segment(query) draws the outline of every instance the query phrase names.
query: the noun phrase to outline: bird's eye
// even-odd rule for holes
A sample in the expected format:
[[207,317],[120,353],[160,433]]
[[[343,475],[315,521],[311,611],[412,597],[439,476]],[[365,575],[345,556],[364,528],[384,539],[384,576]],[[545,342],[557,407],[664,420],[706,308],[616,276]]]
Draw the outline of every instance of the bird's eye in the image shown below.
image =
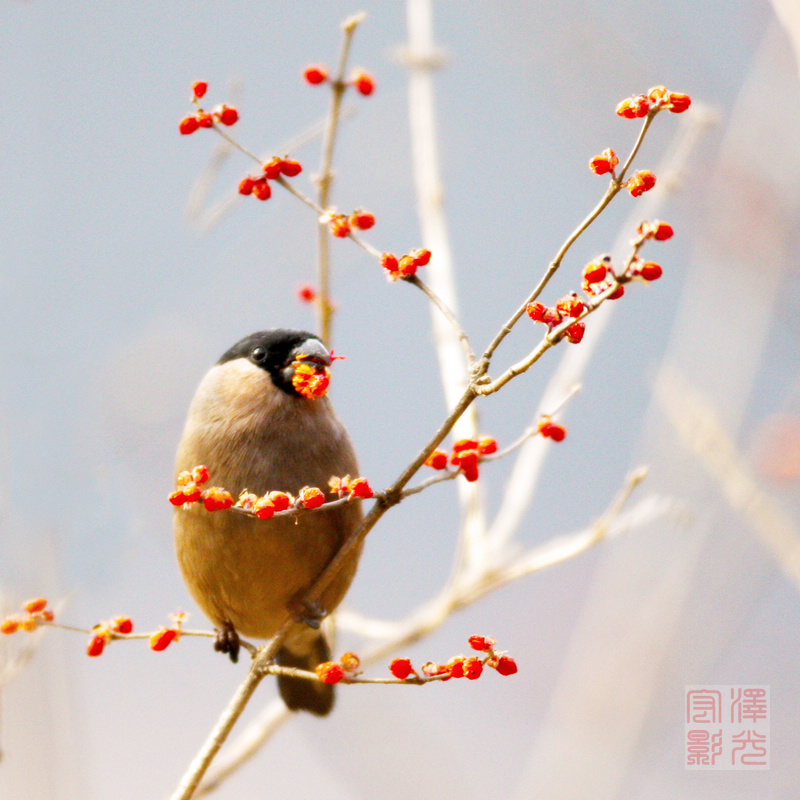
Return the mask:
[[251,358],[254,362],[261,363],[266,359],[267,353],[266,349],[262,347],[255,347],[251,353]]

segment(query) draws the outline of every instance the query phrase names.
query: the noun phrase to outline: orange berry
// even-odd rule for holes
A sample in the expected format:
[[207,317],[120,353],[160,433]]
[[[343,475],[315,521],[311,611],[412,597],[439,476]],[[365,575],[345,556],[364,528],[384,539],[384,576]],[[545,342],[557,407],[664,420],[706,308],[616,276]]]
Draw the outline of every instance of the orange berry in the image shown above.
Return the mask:
[[197,116],[197,120],[199,127],[208,128],[213,128],[213,119],[212,115],[206,113],[202,113]]
[[607,271],[607,266],[604,260],[594,261],[586,265],[583,272],[583,278],[587,283],[591,284],[600,282],[605,279]]
[[497,444],[495,439],[488,437],[484,437],[479,440],[477,444],[477,448],[480,455],[484,456],[494,454],[497,450]]
[[656,177],[651,171],[643,170],[635,173],[631,178],[626,181],[625,185],[629,192],[633,197],[637,197],[653,188],[656,183]]
[[10,617],[4,620],[0,626],[0,633],[5,634],[12,634],[18,631],[20,626],[20,621],[14,618]]
[[495,638],[488,636],[474,635],[469,637],[468,641],[471,648],[477,651],[485,652],[493,648],[496,642]]
[[192,471],[191,475],[194,482],[198,484],[204,484],[210,479],[210,473],[208,467],[204,465],[197,465]]
[[615,167],[619,164],[619,160],[612,148],[608,148],[599,155],[593,157],[589,163],[590,169],[597,174],[600,175],[613,171]]
[[212,487],[202,492],[201,495],[205,509],[210,512],[221,510],[225,510],[231,507],[234,502],[232,495],[226,490],[220,487]]
[[192,89],[194,97],[199,99],[203,97],[206,93],[208,86],[207,82],[203,81],[197,81],[192,85]]
[[239,193],[246,196],[252,194],[255,183],[254,179],[248,176],[239,183],[238,190]]
[[315,669],[315,671],[320,681],[327,684],[335,684],[341,681],[344,677],[344,670],[341,664],[334,662],[325,662],[318,665]]
[[323,82],[327,79],[327,69],[323,66],[315,65],[311,65],[304,70],[303,76],[306,82],[312,85],[317,85]]
[[477,449],[478,445],[477,441],[469,439],[462,439],[455,442],[453,446],[453,453],[456,454],[466,450],[472,450]]
[[325,495],[319,488],[307,486],[300,490],[299,495],[299,499],[302,505],[309,509],[313,509],[318,508],[324,504],[325,500]]
[[515,674],[518,670],[516,663],[513,658],[503,655],[498,658],[494,667],[500,675],[507,676]]
[[643,95],[628,98],[620,103],[616,110],[617,115],[621,116],[628,119],[640,118],[646,116],[650,108],[650,102],[649,98]]
[[342,215],[337,215],[332,217],[329,223],[330,230],[333,236],[340,238],[346,238],[351,232],[350,224],[346,217]]
[[198,119],[194,116],[183,118],[179,124],[179,130],[181,134],[186,135],[192,134],[200,127]]
[[253,510],[256,517],[263,520],[267,520],[273,517],[276,509],[267,496],[259,498],[254,504]]
[[183,503],[195,502],[200,499],[202,491],[200,487],[195,482],[190,482],[184,486],[181,490],[183,497]]
[[255,181],[252,188],[252,193],[258,200],[265,201],[271,197],[271,189],[267,180],[262,178]]
[[36,598],[28,601],[24,604],[24,610],[29,614],[33,615],[43,611],[47,605],[47,600],[43,598]]
[[281,173],[287,177],[294,177],[302,171],[302,166],[299,162],[292,160],[282,160],[281,162],[280,169]]
[[375,86],[373,78],[365,72],[361,71],[354,73],[351,82],[359,93],[365,96],[369,96],[374,90]]
[[415,274],[418,266],[413,256],[405,255],[398,261],[398,271],[401,277],[408,277]]
[[161,627],[154,633],[150,636],[150,648],[154,651],[159,652],[165,650],[177,636],[177,630],[170,628],[165,628]]
[[412,674],[416,674],[409,659],[403,658],[396,658],[392,660],[389,668],[393,676],[398,679],[404,680]]
[[330,381],[329,369],[306,363],[296,362],[294,368],[294,373],[292,377],[292,384],[297,393],[308,399],[316,399],[325,395]]
[[352,674],[356,672],[360,665],[360,660],[357,655],[351,652],[345,652],[340,658],[340,663],[345,672]]
[[657,86],[652,88],[648,92],[648,97],[651,102],[656,103],[663,103],[667,98],[669,93],[665,86]]
[[581,299],[579,298],[574,293],[559,300],[556,305],[556,310],[562,314],[575,318],[580,316],[584,310],[584,305]]
[[125,634],[130,634],[133,630],[133,622],[129,617],[117,617],[111,620],[111,630],[116,633]]

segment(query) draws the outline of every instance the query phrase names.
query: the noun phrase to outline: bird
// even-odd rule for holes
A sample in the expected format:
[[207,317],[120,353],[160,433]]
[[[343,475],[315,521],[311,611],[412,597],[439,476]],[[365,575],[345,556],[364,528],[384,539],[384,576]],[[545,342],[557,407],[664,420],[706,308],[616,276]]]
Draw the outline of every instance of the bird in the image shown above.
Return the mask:
[[[202,464],[208,468],[213,484],[226,488],[235,496],[245,490],[261,496],[274,490],[296,495],[302,487],[315,486],[326,490],[331,476],[358,475],[358,462],[349,436],[327,397],[304,396],[296,387],[298,370],[327,377],[332,356],[319,337],[307,331],[278,328],[253,333],[233,345],[203,377],[192,399],[176,457],[176,475]],[[271,639],[293,609],[295,621],[275,658],[276,664],[310,670],[330,659],[330,647],[318,620],[341,602],[355,574],[362,547],[354,548],[337,574],[320,595],[317,615],[301,604],[307,590],[359,524],[362,516],[359,500],[333,508],[264,520],[232,510],[208,512],[201,503],[189,503],[174,510],[174,537],[178,563],[189,592],[216,628],[215,647],[237,661],[240,638]],[[324,716],[331,712],[334,700],[333,685],[278,674],[278,688],[287,708]]]

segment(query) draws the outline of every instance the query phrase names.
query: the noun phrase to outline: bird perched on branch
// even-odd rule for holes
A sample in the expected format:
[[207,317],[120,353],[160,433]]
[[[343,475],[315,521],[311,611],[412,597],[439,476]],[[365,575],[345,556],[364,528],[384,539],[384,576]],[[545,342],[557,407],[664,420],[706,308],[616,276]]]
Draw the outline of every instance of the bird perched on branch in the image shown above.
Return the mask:
[[[177,472],[207,464],[214,484],[228,489],[235,496],[245,489],[260,496],[272,491],[295,494],[306,485],[327,488],[330,477],[359,474],[349,435],[323,395],[332,356],[316,335],[303,331],[276,329],[251,334],[229,349],[202,379],[191,404],[176,459]],[[276,657],[277,664],[310,670],[330,658],[329,646],[315,619],[302,619],[296,605],[363,517],[358,501],[334,508],[265,520],[231,510],[208,512],[201,503],[190,503],[175,510],[174,532],[179,565],[192,596],[217,628],[216,648],[238,659],[239,637],[265,639],[272,637],[294,607],[296,622]],[[289,709],[328,715],[333,705],[333,685],[279,675],[279,690]],[[330,612],[340,603],[354,576],[361,548],[357,548],[320,597],[321,608]],[[308,376],[319,379],[316,390],[308,390]]]

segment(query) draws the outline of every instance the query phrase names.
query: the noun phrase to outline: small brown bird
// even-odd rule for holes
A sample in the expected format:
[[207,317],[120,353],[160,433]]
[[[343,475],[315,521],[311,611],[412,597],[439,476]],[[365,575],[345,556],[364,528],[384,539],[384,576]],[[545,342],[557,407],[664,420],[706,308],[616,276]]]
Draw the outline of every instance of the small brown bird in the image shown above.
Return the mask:
[[[325,372],[332,358],[317,336],[304,331],[275,329],[251,334],[229,349],[203,378],[192,401],[176,460],[177,473],[204,463],[209,469],[212,484],[228,489],[235,497],[245,489],[260,496],[274,490],[294,494],[307,485],[326,490],[331,476],[358,475],[358,465],[349,437],[326,397],[305,397],[296,390],[296,370]],[[238,659],[239,637],[269,639],[362,519],[360,503],[352,502],[338,508],[264,520],[230,510],[209,512],[198,502],[175,509],[174,530],[178,561],[191,595],[218,629],[216,648]],[[322,632],[303,621],[296,622],[277,656],[277,664],[313,670],[317,664],[330,659],[330,648]],[[278,676],[279,689],[288,708],[325,715],[333,708],[333,687],[324,683]],[[360,547],[321,595],[321,608],[332,611],[342,599],[355,575]]]

